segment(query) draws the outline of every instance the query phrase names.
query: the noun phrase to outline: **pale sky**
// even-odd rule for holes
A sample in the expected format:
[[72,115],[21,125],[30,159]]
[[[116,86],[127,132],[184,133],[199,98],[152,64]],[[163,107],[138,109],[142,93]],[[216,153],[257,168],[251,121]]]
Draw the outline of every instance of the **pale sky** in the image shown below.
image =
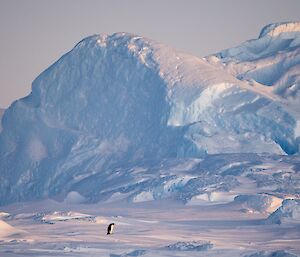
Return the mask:
[[262,27],[270,23],[285,21],[300,21],[300,0],[147,0],[9,0],[0,0],[0,107],[7,108],[13,101],[30,93],[32,81],[43,71],[86,36],[102,33],[129,32],[154,39],[195,55],[202,57],[239,44],[246,40],[257,38]]

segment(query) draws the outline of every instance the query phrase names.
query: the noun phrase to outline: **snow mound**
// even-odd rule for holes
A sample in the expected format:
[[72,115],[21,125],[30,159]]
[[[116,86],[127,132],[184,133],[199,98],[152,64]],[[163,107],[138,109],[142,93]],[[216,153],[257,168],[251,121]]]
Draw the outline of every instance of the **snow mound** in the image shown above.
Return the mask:
[[64,200],[65,203],[70,204],[77,204],[84,203],[86,200],[82,195],[75,191],[71,191],[71,193],[70,191]]
[[63,212],[55,211],[55,212],[47,214],[41,214],[40,216],[40,220],[45,223],[51,223],[49,224],[59,221],[80,220],[89,221],[93,221],[94,223],[95,217],[95,216],[80,213],[71,211],[67,212]]
[[166,248],[170,250],[181,251],[206,251],[212,248],[213,248],[213,244],[207,241],[192,241],[190,242],[179,242],[166,246]]
[[282,199],[273,196],[260,194],[261,195],[239,195],[234,198],[234,202],[240,205],[241,205],[242,208],[248,212],[267,212],[269,213],[274,211],[275,210],[281,205]]
[[282,202],[282,206],[280,207],[273,213],[267,218],[266,223],[269,224],[295,224],[293,223],[299,224],[300,222],[300,200],[297,200],[287,199]]
[[0,212],[0,219],[6,218],[10,216],[10,214],[5,212]]
[[3,240],[9,238],[9,237],[18,236],[24,233],[24,231],[19,229],[15,228],[7,223],[1,220],[0,221],[0,239]]

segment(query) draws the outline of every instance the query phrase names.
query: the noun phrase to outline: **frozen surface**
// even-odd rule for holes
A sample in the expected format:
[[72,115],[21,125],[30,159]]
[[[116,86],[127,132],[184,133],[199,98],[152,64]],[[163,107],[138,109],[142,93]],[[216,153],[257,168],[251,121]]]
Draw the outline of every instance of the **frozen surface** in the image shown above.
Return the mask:
[[[106,199],[93,204],[70,202],[63,199],[59,201],[49,200],[15,203],[0,207],[1,232],[0,237],[0,257],[17,256],[107,256],[111,257],[130,256],[212,256],[229,257],[238,256],[247,257],[296,256],[300,255],[300,242],[299,195],[300,175],[299,170],[300,156],[287,156],[247,154],[224,154],[205,157],[201,159],[170,160],[153,165],[136,167],[128,172],[134,174],[134,178],[126,183],[120,183],[122,189],[115,187],[116,193]],[[107,225],[113,222],[116,224],[114,234],[106,236]]]

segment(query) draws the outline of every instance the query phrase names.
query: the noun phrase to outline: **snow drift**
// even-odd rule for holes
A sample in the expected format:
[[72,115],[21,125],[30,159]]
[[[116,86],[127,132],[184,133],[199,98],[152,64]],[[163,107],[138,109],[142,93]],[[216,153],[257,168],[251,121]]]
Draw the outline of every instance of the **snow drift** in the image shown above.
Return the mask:
[[[264,29],[259,39],[236,48],[202,59],[192,56],[145,38],[125,33],[95,35],[82,40],[76,46],[40,75],[33,83],[30,95],[13,103],[5,112],[2,123],[3,127],[0,137],[0,204],[5,204],[10,202],[56,196],[63,197],[69,192],[77,192],[86,199],[93,199],[101,193],[103,184],[113,187],[127,182],[132,178],[123,171],[135,167],[135,163],[172,158],[201,158],[208,154],[243,152],[286,154],[294,154],[299,152],[299,110],[285,104],[283,99],[291,97],[298,102],[298,68],[299,36],[298,25],[288,25],[285,32],[284,25],[278,24]],[[247,68],[254,65],[260,60],[280,66],[280,76],[274,77],[277,72],[270,73],[259,71],[256,75],[240,66],[239,62],[248,62]],[[294,93],[278,90],[282,88],[293,88]],[[274,87],[274,91],[266,90],[267,86]],[[245,58],[239,51],[247,53]],[[268,77],[271,82],[265,83]]]

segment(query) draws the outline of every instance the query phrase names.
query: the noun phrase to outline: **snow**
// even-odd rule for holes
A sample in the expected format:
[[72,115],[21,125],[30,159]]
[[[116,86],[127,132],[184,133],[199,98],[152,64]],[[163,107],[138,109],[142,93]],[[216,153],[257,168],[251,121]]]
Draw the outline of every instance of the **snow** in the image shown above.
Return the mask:
[[[263,37],[267,35],[273,37],[277,37],[287,33],[289,34],[293,32],[296,32],[294,33],[300,32],[300,22],[286,22],[282,23],[275,23],[265,26],[262,30],[259,37]],[[284,36],[286,36],[285,34]]]
[[[291,256],[300,254],[299,213],[300,157],[299,153],[300,51],[299,23],[279,23],[265,27],[259,37],[205,58],[198,58],[149,39],[128,33],[102,34],[85,38],[35,79],[29,95],[14,102],[3,114],[0,138],[0,228],[0,255],[5,256],[179,256]],[[114,233],[107,238],[107,224],[116,223]]]
[[25,233],[25,232],[19,229],[15,228],[2,220],[0,220],[0,240],[3,241],[9,240],[10,238],[18,236],[23,233]]
[[4,212],[0,212],[0,219],[2,219],[6,217],[9,217],[11,215],[8,213]]
[[[236,47],[225,50],[211,57],[205,58],[211,63],[222,63],[222,68],[237,78],[247,83],[254,83],[256,88],[259,88],[260,92],[264,91],[269,97],[281,97],[276,101],[284,102],[286,107],[288,106],[288,112],[292,112],[299,102],[299,62],[300,58],[299,54],[300,44],[300,22],[287,22],[271,24],[263,28],[258,39],[250,40]],[[268,90],[261,88],[269,86]]]
[[[235,206],[228,204],[204,206],[187,206],[177,202],[167,201],[157,201],[129,204],[123,203],[111,204],[89,204],[69,205],[52,201],[24,203],[21,209],[19,205],[13,205],[2,207],[4,211],[12,215],[4,222],[13,228],[13,235],[5,231],[5,237],[0,239],[0,255],[4,257],[29,255],[42,256],[138,256],[215,256],[219,257],[240,256],[270,256],[274,253],[294,254],[296,257],[300,252],[299,244],[300,236],[298,226],[279,226],[275,224],[264,224],[266,214],[240,212]],[[112,222],[116,224],[114,234],[106,236],[107,225]],[[35,217],[47,217],[49,222],[43,222]],[[14,233],[20,229],[28,232],[19,234]],[[41,216],[41,214],[45,209],[50,212]]]
[[151,192],[142,192],[137,195],[135,196],[134,197],[132,201],[138,203],[136,202],[141,202],[150,201],[154,200],[153,193]]
[[84,197],[77,192],[75,191],[71,191],[71,193],[70,191],[64,200],[65,203],[72,204],[78,204],[83,203],[87,200]]
[[280,208],[279,208],[269,216],[267,220],[267,224],[280,224],[285,223],[283,224],[292,223],[300,224],[300,201],[298,200],[291,199],[287,199],[282,202],[282,204]]
[[190,205],[200,205],[215,204],[219,204],[231,202],[234,200],[235,195],[231,193],[227,192],[223,192],[213,191],[215,192],[210,192],[194,196],[189,200],[187,204]]
[[[149,191],[143,191],[137,194],[133,199],[134,202],[136,202],[151,201],[157,199],[161,199],[170,197],[178,192],[180,195],[180,191],[191,178],[192,177],[185,176],[181,177],[181,176],[178,177],[173,175],[169,175],[167,176],[162,176],[159,182],[153,185]],[[142,183],[147,183],[148,181],[143,179]]]
[[267,212],[269,213],[274,211],[281,205],[282,199],[272,196],[260,194],[261,195],[240,195],[236,197],[235,196],[234,202],[240,204],[242,208],[249,212],[256,212],[254,211],[261,212]]
[[94,217],[90,215],[74,212],[71,211],[67,212],[61,212],[55,211],[55,212],[48,214],[42,214],[41,219],[41,221],[48,223],[50,222],[61,221],[65,221],[74,219],[78,220],[87,219],[94,219]]

